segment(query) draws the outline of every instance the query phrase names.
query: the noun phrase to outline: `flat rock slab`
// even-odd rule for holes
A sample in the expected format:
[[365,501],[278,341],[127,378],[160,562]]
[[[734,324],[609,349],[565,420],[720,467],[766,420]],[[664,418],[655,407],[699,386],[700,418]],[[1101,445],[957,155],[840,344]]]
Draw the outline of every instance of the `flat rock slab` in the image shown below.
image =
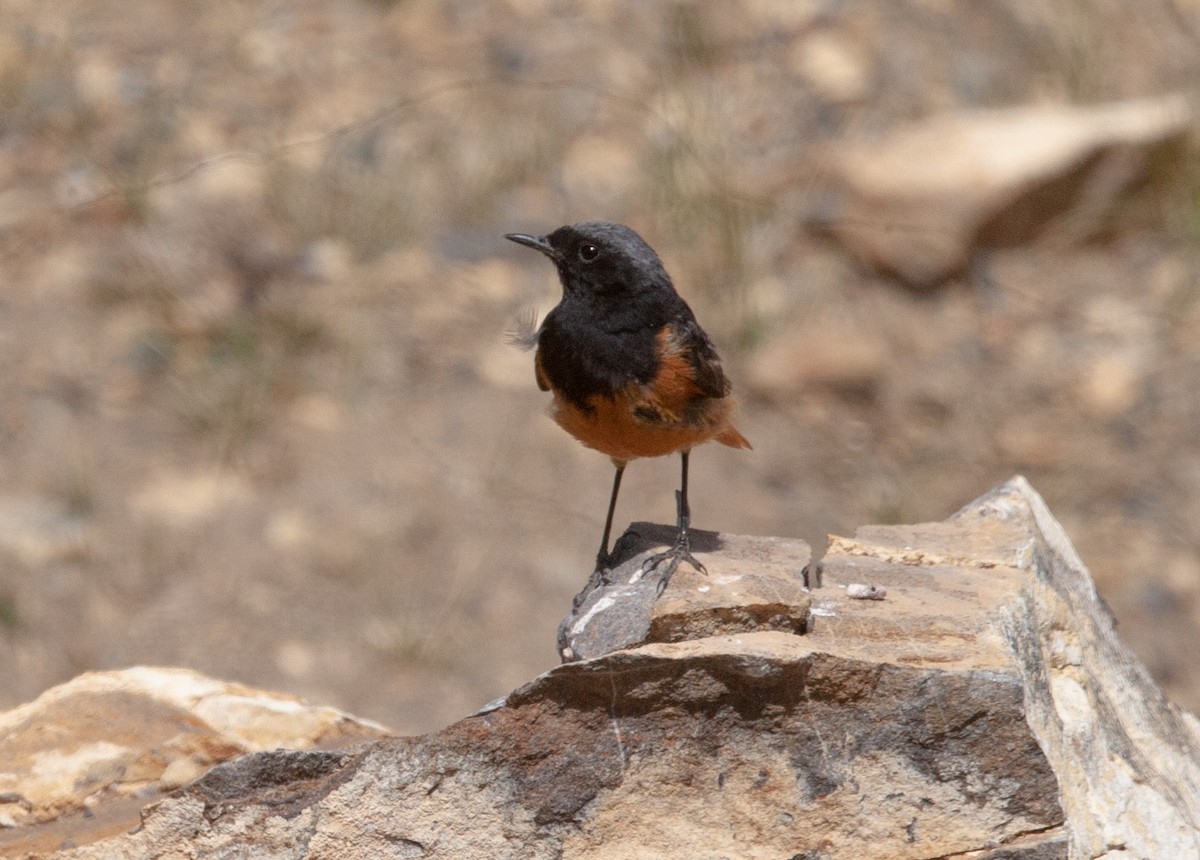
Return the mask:
[[663,589],[663,567],[645,572],[647,559],[675,543],[677,529],[649,523],[634,523],[619,540],[612,554],[616,560],[612,567],[597,573],[577,598],[573,610],[560,625],[558,641],[560,656],[565,662],[591,658],[649,642],[676,642],[716,635],[768,630],[804,633],[810,602],[804,580],[812,552],[805,542],[793,539],[728,535],[696,530],[691,532],[691,548],[707,571],[701,572],[686,563],[680,564]]
[[[821,564],[821,588],[814,591],[809,634],[820,642],[847,643],[870,659],[887,656],[894,662],[1004,668],[1012,666],[1011,652],[1002,630],[996,625],[996,608],[1018,600],[1024,584],[1020,570],[1029,539],[1003,520],[982,520],[968,532],[957,522],[860,529],[854,539],[833,536]],[[855,585],[882,590],[882,599],[854,598]]]

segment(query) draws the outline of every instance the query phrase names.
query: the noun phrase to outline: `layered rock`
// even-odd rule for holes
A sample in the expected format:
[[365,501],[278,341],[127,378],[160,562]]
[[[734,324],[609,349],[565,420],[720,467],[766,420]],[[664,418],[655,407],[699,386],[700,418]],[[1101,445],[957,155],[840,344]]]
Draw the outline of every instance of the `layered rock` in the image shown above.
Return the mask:
[[1042,501],[1022,479],[1014,479],[940,524],[863,528],[853,539],[835,538],[818,569],[798,542],[698,533],[695,545],[708,569],[707,576],[682,566],[659,597],[657,573],[640,566],[672,531],[637,525],[617,549],[621,564],[597,577],[563,625],[559,643],[568,661],[478,713],[429,736],[371,741],[346,750],[257,752],[231,761],[145,808],[133,833],[75,833],[76,846],[28,856],[84,858],[202,857],[653,858],[1100,858],[1200,857],[1200,723],[1168,703],[1120,641],[1083,565]]

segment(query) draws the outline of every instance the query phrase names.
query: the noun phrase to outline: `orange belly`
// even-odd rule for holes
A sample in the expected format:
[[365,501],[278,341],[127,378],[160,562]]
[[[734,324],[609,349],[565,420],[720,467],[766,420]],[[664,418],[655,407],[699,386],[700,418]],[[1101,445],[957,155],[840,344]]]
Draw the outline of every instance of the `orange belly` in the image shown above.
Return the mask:
[[750,444],[729,422],[733,404],[728,398],[706,400],[702,407],[694,408],[686,421],[672,420],[638,408],[641,398],[619,392],[615,397],[593,396],[589,401],[592,410],[584,410],[557,396],[550,414],[561,427],[585,445],[608,455],[615,461],[623,463],[636,458],[656,457],[687,450],[712,439],[734,448],[750,448]]

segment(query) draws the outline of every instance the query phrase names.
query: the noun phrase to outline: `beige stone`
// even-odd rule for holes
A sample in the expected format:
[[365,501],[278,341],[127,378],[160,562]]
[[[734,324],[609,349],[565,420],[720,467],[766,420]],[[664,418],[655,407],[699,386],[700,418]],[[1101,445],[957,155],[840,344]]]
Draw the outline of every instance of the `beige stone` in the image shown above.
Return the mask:
[[1107,218],[1113,205],[1154,167],[1162,146],[1183,138],[1194,118],[1186,96],[1172,95],[1090,106],[1030,106],[933,116],[896,129],[880,139],[842,142],[830,156],[830,167],[838,193],[828,221],[832,231],[858,258],[916,285],[930,285],[964,270],[976,249],[1017,244],[1052,235],[1062,242],[1084,238]]
[[0,856],[22,856],[25,851],[40,851],[83,833],[92,838],[131,828],[143,806],[212,769],[213,765],[256,751],[285,747],[294,749],[341,746],[354,740],[386,736],[385,728],[326,707],[313,707],[296,698],[217,681],[187,670],[140,667],[119,671],[88,673],[50,690],[34,701],[0,715]]

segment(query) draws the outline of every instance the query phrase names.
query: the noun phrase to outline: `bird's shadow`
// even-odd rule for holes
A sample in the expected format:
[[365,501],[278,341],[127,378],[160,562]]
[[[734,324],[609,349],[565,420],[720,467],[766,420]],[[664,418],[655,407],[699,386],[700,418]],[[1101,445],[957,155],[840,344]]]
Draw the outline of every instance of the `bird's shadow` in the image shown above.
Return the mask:
[[[678,538],[679,531],[677,526],[643,522],[635,522],[630,525],[617,541],[609,557],[607,566],[611,569],[617,568],[636,556],[651,550],[672,547]],[[725,546],[718,532],[689,528],[688,534],[691,550],[695,553],[709,553],[718,551]]]

